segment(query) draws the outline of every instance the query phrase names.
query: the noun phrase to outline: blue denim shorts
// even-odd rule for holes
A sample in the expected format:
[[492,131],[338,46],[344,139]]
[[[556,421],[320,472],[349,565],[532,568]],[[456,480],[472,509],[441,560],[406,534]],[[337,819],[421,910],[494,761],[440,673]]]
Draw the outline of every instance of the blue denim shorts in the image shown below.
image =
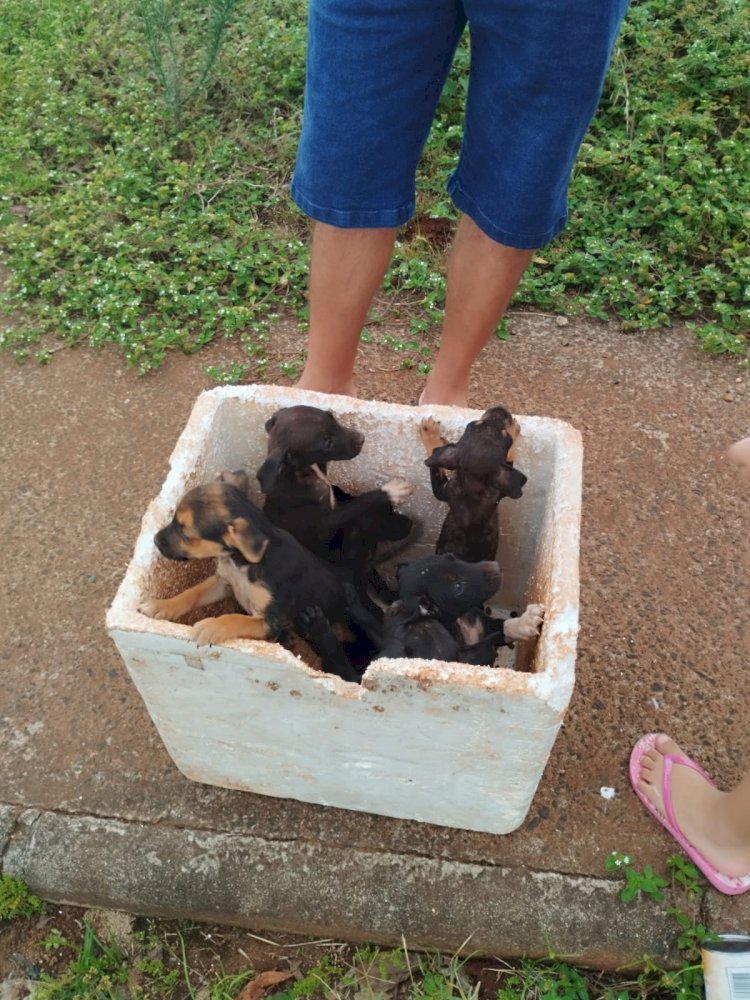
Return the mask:
[[310,0],[307,69],[302,131],[291,195],[300,209],[314,219],[342,227],[397,227],[408,221],[415,208],[415,172],[454,53],[467,23],[470,34],[471,61],[462,148],[447,188],[457,208],[471,217],[489,237],[508,246],[530,249],[541,247],[563,228],[567,215],[567,191],[574,159],[596,109],[611,51],[629,0]]

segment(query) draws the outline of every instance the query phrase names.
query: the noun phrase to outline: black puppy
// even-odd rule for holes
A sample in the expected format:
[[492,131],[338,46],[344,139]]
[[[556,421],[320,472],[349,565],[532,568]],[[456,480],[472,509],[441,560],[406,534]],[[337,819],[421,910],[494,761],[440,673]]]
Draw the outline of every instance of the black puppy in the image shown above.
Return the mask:
[[481,609],[497,590],[500,580],[500,569],[495,561],[472,563],[457,559],[451,554],[429,556],[398,566],[399,600],[386,615],[384,636],[379,655],[391,657],[416,657],[491,666],[495,662],[497,647],[538,634],[543,615],[542,605],[529,605],[521,617],[507,619],[493,618]]
[[359,680],[330,625],[354,621],[366,631],[371,628],[379,637],[379,624],[360,603],[353,588],[332,568],[309,552],[289,533],[275,526],[242,490],[242,475],[228,473],[225,480],[193,488],[182,498],[170,523],[156,533],[154,541],[161,554],[174,561],[216,557],[216,571],[211,577],[172,598],[144,601],[139,610],[150,617],[175,620],[196,608],[216,602],[232,593],[246,614],[229,614],[204,619],[193,626],[193,636],[198,644],[221,643],[239,638],[278,640],[290,629],[302,635],[322,657],[324,669],[352,681]]
[[404,479],[394,478],[378,489],[354,496],[332,484],[327,475],[327,462],[350,460],[358,455],[364,442],[362,434],[341,424],[331,412],[303,404],[278,410],[265,424],[268,435],[268,456],[257,471],[257,477],[265,497],[263,509],[272,522],[288,531],[312,552],[330,562],[347,568],[362,599],[367,601],[367,582],[387,601],[396,598],[373,567],[379,543],[402,541],[410,535],[413,525],[411,519],[393,509],[410,495],[412,488]]
[[505,406],[496,406],[486,411],[481,418],[468,424],[458,442],[454,444],[445,442],[435,419],[427,418],[421,422],[420,434],[428,455],[425,463],[430,470],[432,491],[436,499],[447,502],[449,509],[436,544],[436,553],[452,552],[460,558],[471,561],[496,559],[499,537],[497,506],[503,497],[520,498],[528,477],[513,467],[513,449],[521,428]]
[[398,566],[399,599],[386,616],[384,640],[378,655],[392,657],[413,657],[461,662],[490,664],[494,661],[496,645],[504,643],[502,622],[498,622],[499,632],[484,635],[479,643],[469,645],[464,642],[456,623],[463,615],[484,604],[496,591],[500,581],[500,570],[497,562],[468,563],[447,554],[429,556]]

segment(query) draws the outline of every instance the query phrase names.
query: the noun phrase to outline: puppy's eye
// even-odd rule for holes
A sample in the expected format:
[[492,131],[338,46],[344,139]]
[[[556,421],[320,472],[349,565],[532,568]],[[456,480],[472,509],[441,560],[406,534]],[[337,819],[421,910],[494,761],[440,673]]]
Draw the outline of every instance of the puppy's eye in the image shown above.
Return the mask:
[[464,592],[465,588],[465,582],[462,580],[456,580],[453,584],[453,590],[454,594],[460,595]]
[[173,522],[176,534],[183,540],[188,540],[188,536],[186,534],[182,525],[177,521]]

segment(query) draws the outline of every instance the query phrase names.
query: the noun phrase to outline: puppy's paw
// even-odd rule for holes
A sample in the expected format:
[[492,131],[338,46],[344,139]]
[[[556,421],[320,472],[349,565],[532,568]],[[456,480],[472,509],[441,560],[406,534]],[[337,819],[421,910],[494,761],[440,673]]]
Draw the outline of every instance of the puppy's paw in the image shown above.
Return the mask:
[[330,629],[330,624],[324,613],[320,607],[316,605],[311,605],[299,612],[295,620],[295,626],[302,634],[306,636]]
[[138,607],[138,612],[153,619],[175,621],[181,617],[186,611],[181,602],[176,598],[170,599],[152,599],[142,602]]
[[429,456],[435,448],[447,444],[442,435],[439,423],[433,417],[426,417],[421,421],[419,429],[420,436],[424,446]]
[[394,478],[380,488],[387,494],[392,505],[397,506],[405,501],[412,493],[414,489],[413,485],[402,478]]
[[306,628],[320,624],[321,621],[329,621],[323,613],[323,609],[316,604],[310,604],[299,612],[295,620],[295,624],[299,624]]
[[228,641],[231,637],[226,635],[226,630],[222,625],[218,617],[203,619],[192,626],[191,636],[198,646],[217,644]]
[[268,639],[269,629],[267,622],[259,616],[253,616],[241,614],[227,614],[216,617],[204,618],[192,627],[192,639],[199,645],[221,644],[237,639]]
[[504,624],[503,629],[506,639],[513,641],[528,639],[538,636],[544,619],[544,606],[540,604],[529,604],[521,616],[507,619]]

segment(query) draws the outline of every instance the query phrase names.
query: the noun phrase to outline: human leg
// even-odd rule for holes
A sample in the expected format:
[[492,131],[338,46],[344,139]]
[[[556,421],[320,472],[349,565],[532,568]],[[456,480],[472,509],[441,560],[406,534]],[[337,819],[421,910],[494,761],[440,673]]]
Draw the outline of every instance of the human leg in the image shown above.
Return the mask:
[[301,210],[317,221],[311,248],[309,347],[307,362],[298,386],[330,392],[354,393],[352,373],[360,333],[372,298],[387,268],[397,227],[407,221],[414,211],[414,173],[465,18],[459,0],[378,0],[377,4],[354,0],[310,0],[308,64],[302,132],[291,194]]
[[471,218],[463,216],[459,223],[449,259],[446,304],[440,346],[433,366],[428,376],[420,402],[467,406],[469,379],[474,361],[494,332],[508,305],[517,285],[533,254],[532,250],[517,249],[494,241],[481,230]]
[[636,791],[653,807],[662,819],[668,821],[671,809],[676,827],[693,848],[717,871],[731,878],[748,880],[742,891],[750,890],[750,771],[729,791],[719,790],[703,773],[686,763],[687,758],[677,743],[662,733],[641,740],[634,753],[634,770],[631,774]]
[[627,0],[574,0],[566,5],[553,0],[534,0],[530,3],[464,0],[473,44],[464,138],[460,160],[448,186],[456,206],[465,213],[459,225],[449,261],[445,315],[439,352],[422,394],[422,402],[466,405],[470,371],[476,358],[493,333],[536,249],[560,232],[565,222],[568,181],[575,156],[597,105],[614,38],[627,5]]
[[307,358],[303,372],[296,384],[299,388],[346,395],[357,395],[352,376],[359,339],[371,301],[384,276],[391,254],[396,232],[395,228],[349,229],[317,223],[314,229],[311,250],[309,302],[310,306]]
[[[678,840],[694,861],[720,891],[733,894],[750,890],[750,771],[728,792],[718,790],[709,777],[685,755],[676,743],[664,734],[648,734],[639,741],[631,755],[630,776],[634,789],[646,806]],[[727,455],[743,479],[750,480],[750,436],[730,445]]]
[[737,441],[727,450],[727,456],[731,462],[735,465],[742,479],[750,482],[750,437],[745,438]]

